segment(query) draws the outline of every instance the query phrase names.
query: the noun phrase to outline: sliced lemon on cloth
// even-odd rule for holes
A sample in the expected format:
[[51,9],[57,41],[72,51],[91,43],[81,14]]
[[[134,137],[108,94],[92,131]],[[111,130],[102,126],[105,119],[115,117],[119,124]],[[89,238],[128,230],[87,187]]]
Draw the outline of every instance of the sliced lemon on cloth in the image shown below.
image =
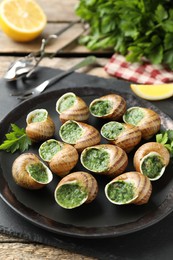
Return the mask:
[[169,83],[170,84],[163,84],[149,85],[145,85],[131,84],[130,86],[132,91],[138,96],[144,99],[149,100],[162,100],[170,97],[173,96],[173,84]]
[[45,27],[47,20],[46,16],[44,12],[40,6],[38,5],[36,1],[32,0],[3,0],[0,4],[0,26],[3,32],[5,33],[11,38],[16,41],[21,42],[27,42],[32,40],[39,36]]

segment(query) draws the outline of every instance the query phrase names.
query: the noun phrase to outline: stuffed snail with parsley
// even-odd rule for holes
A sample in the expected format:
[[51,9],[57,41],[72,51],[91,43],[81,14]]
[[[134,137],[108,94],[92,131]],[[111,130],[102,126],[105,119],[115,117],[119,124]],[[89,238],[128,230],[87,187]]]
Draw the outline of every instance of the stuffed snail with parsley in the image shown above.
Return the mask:
[[126,110],[126,103],[125,99],[121,96],[116,94],[109,94],[96,99],[95,99],[90,103],[89,108],[90,112],[94,117],[111,119],[112,120],[117,120],[121,119]]
[[134,159],[133,160],[135,169],[140,172],[144,175],[146,176],[152,181],[158,180],[163,174],[170,160],[170,155],[167,149],[162,144],[155,142],[150,142],[144,144],[138,148],[134,155]]
[[52,172],[56,174],[61,177],[65,176],[66,175],[74,168],[78,161],[79,156],[77,150],[71,145],[62,142],[55,139],[49,139],[40,145],[39,150],[39,155],[43,161],[47,162]]
[[38,156],[32,153],[24,153],[17,157],[13,163],[12,168],[12,176],[17,185],[18,185],[24,188],[33,190],[34,189],[38,189],[42,188],[46,185],[52,181],[53,177],[52,173],[48,167],[42,162],[40,160]]
[[126,113],[123,116],[123,121],[126,123],[134,125],[138,127],[142,134],[142,138],[143,138],[146,140],[150,139],[155,134],[160,130],[161,122],[160,116],[154,111],[151,109],[140,107],[132,107],[128,109],[127,109]]
[[63,178],[58,184],[56,188],[54,193],[55,199],[58,205],[66,209],[72,209],[80,206],[84,204],[85,203],[90,203],[96,198],[98,191],[98,185],[96,179],[90,174],[86,172],[80,171],[79,172],[75,172],[71,173]]
[[26,122],[27,122],[26,131],[27,136],[34,142],[44,141],[50,138],[54,135],[55,129],[55,125],[52,119],[48,114],[48,111],[45,109],[36,109],[32,111],[27,115]]
[[79,152],[80,152],[84,149],[89,146],[92,146],[100,143],[101,139],[101,136],[98,130],[94,127],[88,124],[82,122],[78,122],[73,120],[68,120],[61,126],[59,130],[59,134],[63,142],[73,145],[78,151]]
[[92,146],[86,148],[82,151],[80,159],[83,166],[88,170],[96,174],[100,174],[108,176],[112,178],[120,174],[124,171],[128,164],[128,159],[127,155],[124,150],[117,146],[110,144],[101,144],[99,145]]
[[133,172],[127,172],[120,175],[115,178],[108,183],[105,187],[105,194],[108,200],[112,203],[118,205],[134,204],[139,205],[145,204],[148,202],[152,192],[152,186],[150,181],[148,177],[144,175],[139,172],[131,171]]
[[141,141],[142,134],[138,127],[128,124],[115,121],[110,121],[102,126],[101,131],[101,135],[107,140],[111,143],[116,145],[123,149],[124,151],[129,152]]
[[84,122],[88,120],[89,116],[89,109],[87,105],[84,100],[76,95],[72,92],[67,92],[69,93],[66,93],[59,98],[56,103],[56,111],[58,112],[60,121],[63,123],[67,121],[68,120],[74,120]]

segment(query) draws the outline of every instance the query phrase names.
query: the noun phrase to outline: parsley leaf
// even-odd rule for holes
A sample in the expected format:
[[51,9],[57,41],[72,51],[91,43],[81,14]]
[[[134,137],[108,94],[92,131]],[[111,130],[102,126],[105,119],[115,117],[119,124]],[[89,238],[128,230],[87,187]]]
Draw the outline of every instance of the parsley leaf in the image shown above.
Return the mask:
[[31,141],[29,137],[27,136],[24,128],[20,128],[16,125],[15,124],[11,124],[11,127],[12,131],[6,134],[6,139],[0,146],[0,150],[4,150],[8,152],[14,153],[15,151],[19,150],[22,152],[27,151],[30,145],[31,145]]
[[156,135],[156,142],[163,144],[168,150],[170,153],[171,157],[173,157],[173,130],[167,130],[163,132]]

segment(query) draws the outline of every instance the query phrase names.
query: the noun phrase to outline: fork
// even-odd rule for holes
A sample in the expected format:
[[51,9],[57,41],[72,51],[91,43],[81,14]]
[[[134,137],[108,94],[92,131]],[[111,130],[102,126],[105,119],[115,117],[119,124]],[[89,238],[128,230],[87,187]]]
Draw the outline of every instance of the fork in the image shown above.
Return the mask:
[[25,100],[31,97],[34,97],[42,93],[44,90],[52,85],[57,82],[64,77],[70,74],[76,70],[89,65],[96,63],[96,57],[94,56],[88,56],[83,60],[75,65],[69,69],[65,71],[62,72],[56,76],[53,77],[47,80],[46,80],[42,83],[35,87],[25,91],[25,92],[12,93],[11,96],[17,96],[17,99],[24,100]]

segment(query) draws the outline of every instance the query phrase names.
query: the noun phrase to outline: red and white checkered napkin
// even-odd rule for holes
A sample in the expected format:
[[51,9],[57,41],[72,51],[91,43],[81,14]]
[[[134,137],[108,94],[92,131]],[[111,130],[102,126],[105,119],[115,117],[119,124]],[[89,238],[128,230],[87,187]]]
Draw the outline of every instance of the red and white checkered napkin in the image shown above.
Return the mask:
[[106,63],[105,70],[106,70],[108,74],[115,77],[124,79],[132,82],[144,84],[160,84],[173,82],[173,71],[169,70],[165,68],[161,65],[153,65],[147,62],[143,64],[137,63],[133,63],[127,62],[125,57],[121,55],[117,54],[114,54],[111,58],[107,65]]

